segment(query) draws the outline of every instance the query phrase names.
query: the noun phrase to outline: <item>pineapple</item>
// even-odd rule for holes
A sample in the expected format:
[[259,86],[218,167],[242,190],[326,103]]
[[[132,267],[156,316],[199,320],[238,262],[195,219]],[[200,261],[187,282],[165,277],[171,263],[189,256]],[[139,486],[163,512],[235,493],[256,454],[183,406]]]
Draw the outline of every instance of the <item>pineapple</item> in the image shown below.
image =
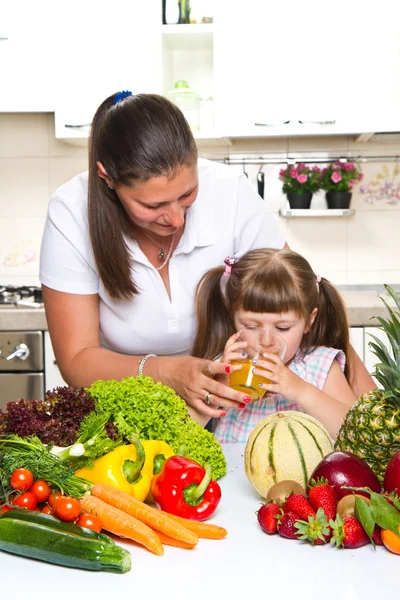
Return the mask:
[[382,483],[386,466],[392,455],[400,449],[400,296],[390,286],[384,285],[387,291],[393,299],[397,307],[397,311],[393,310],[382,297],[381,299],[386,307],[390,316],[387,320],[377,317],[381,325],[380,329],[386,333],[392,350],[393,358],[384,343],[375,336],[371,335],[374,341],[368,343],[378,360],[373,375],[383,388],[374,390],[362,395],[350,408],[340,429],[335,445],[336,450],[347,451],[357,455],[369,464]]

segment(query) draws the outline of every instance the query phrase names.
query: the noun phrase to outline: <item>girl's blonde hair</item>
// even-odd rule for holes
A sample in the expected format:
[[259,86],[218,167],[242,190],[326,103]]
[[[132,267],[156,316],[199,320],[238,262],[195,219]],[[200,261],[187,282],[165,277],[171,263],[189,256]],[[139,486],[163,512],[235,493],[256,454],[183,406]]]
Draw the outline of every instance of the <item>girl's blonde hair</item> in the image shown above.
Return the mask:
[[307,260],[302,256],[288,249],[256,249],[248,252],[234,264],[223,291],[221,281],[225,267],[217,267],[204,274],[196,289],[197,334],[193,345],[192,356],[213,359],[222,353],[227,339],[235,332],[234,315],[239,309],[257,313],[284,313],[292,311],[308,321],[314,308],[318,308],[318,312],[309,332],[303,335],[301,349],[305,351],[317,346],[326,346],[343,350],[346,356],[345,376],[349,379],[348,355],[349,351],[349,335],[346,311],[342,298],[334,286],[327,279],[322,278],[317,283],[317,277]]

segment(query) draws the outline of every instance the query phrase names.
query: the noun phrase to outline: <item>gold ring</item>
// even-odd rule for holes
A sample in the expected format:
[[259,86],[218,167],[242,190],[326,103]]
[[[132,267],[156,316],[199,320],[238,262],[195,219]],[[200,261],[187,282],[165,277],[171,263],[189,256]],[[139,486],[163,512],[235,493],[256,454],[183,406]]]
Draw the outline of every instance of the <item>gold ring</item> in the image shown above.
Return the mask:
[[207,393],[206,398],[205,396],[204,402],[208,407],[210,404],[211,393]]

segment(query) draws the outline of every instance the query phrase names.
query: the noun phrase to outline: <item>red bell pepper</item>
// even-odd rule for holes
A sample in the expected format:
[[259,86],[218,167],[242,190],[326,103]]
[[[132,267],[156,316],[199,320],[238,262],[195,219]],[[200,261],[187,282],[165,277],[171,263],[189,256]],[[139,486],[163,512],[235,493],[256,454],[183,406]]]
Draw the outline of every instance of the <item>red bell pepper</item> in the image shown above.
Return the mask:
[[189,519],[201,521],[208,519],[215,511],[221,499],[221,490],[219,484],[211,478],[211,468],[209,464],[204,468],[196,462],[181,456],[172,456],[166,460],[159,474],[153,477],[151,485],[151,491],[155,502],[161,509],[172,514]]

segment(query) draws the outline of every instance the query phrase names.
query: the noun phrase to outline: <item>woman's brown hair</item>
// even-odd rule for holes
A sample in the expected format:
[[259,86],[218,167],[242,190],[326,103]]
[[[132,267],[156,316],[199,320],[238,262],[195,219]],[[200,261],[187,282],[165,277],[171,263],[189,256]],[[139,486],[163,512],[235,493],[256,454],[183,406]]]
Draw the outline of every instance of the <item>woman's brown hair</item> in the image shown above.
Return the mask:
[[89,175],[88,214],[90,238],[99,275],[105,288],[110,296],[117,299],[130,298],[140,292],[132,279],[132,260],[124,236],[134,239],[132,226],[116,194],[98,174],[97,162],[101,163],[112,183],[130,186],[136,181],[144,182],[153,177],[165,176],[172,177],[184,165],[195,166],[197,159],[197,149],[190,127],[179,108],[162,96],[151,94],[130,95],[115,103],[116,93],[103,102],[97,110],[93,120],[89,145]]
[[214,359],[222,353],[227,339],[235,333],[234,314],[238,309],[258,313],[282,313],[293,311],[308,321],[314,308],[319,308],[316,317],[308,333],[304,334],[300,347],[305,351],[317,346],[326,346],[343,350],[346,357],[345,375],[349,380],[349,341],[348,324],[345,306],[336,288],[324,277],[317,283],[316,275],[305,258],[291,250],[257,249],[248,252],[235,263],[223,289],[221,282],[225,267],[217,267],[204,274],[197,287],[196,297],[197,332],[192,351],[192,355],[203,358]]

